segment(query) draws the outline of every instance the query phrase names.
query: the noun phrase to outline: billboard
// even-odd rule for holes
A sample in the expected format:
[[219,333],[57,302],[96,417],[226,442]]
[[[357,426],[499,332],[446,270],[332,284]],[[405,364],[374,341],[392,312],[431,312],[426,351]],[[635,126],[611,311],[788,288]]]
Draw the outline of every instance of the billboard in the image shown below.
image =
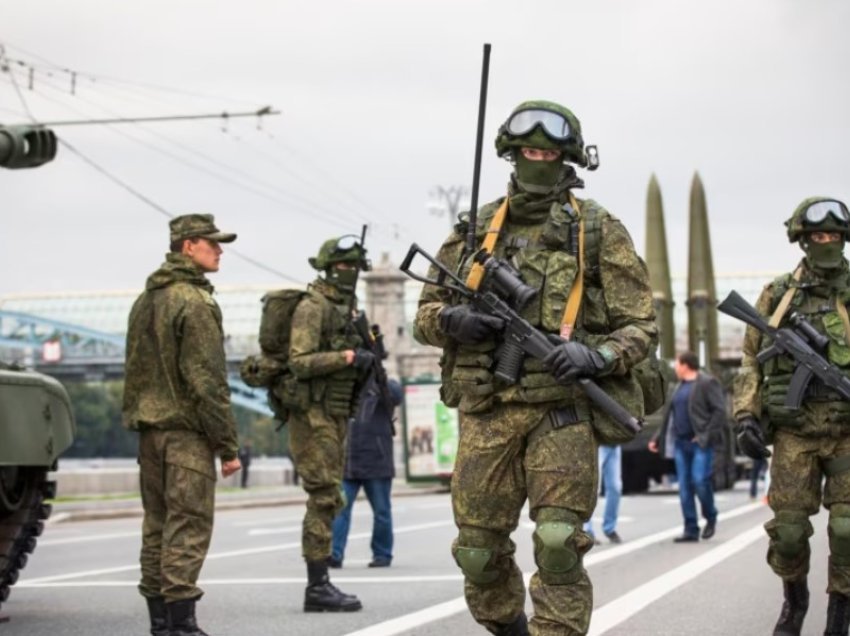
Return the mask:
[[404,384],[403,418],[405,467],[408,481],[446,481],[452,474],[458,444],[459,430],[457,410],[444,405],[439,396],[439,382],[429,381],[411,381]]

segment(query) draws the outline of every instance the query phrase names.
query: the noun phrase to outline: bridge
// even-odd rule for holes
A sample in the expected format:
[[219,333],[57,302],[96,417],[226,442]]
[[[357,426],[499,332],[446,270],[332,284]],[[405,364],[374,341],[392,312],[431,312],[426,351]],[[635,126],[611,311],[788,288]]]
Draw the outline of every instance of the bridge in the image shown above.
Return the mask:
[[[62,380],[83,381],[99,381],[124,378],[125,335],[105,332],[80,325],[42,316],[12,310],[0,309],[0,347],[18,353],[17,358],[27,367]],[[228,357],[228,384],[230,388],[232,403],[263,415],[273,415],[267,404],[266,390],[249,387],[240,379],[238,372],[239,364],[246,354],[230,351]]]

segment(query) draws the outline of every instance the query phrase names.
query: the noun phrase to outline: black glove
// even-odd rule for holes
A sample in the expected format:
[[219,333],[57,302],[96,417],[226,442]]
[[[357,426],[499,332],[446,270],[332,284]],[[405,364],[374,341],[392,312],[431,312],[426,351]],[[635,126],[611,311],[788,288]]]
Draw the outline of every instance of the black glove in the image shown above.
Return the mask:
[[573,382],[579,377],[592,377],[603,371],[606,365],[604,358],[597,351],[578,342],[566,341],[559,344],[544,358],[543,363],[553,374],[558,382],[563,383]]
[[355,351],[355,357],[353,363],[354,367],[359,370],[365,371],[371,368],[375,359],[375,355],[367,349],[363,348],[357,348]]
[[753,417],[749,416],[739,421],[737,438],[740,449],[744,454],[753,459],[765,459],[771,456],[771,452],[767,448],[762,430],[760,425]]
[[500,318],[479,312],[468,305],[446,306],[440,314],[440,327],[448,335],[463,344],[474,344],[492,338],[504,328],[504,321]]

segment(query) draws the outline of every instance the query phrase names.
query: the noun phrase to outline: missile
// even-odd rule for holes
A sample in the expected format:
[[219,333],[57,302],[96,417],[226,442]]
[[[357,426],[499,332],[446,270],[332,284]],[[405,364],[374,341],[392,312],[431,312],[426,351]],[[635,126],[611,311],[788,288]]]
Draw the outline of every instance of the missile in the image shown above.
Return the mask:
[[659,333],[659,358],[673,360],[676,354],[674,319],[674,308],[662,198],[660,188],[654,173],[649,180],[646,203],[646,234],[645,255],[653,296],[653,301]]

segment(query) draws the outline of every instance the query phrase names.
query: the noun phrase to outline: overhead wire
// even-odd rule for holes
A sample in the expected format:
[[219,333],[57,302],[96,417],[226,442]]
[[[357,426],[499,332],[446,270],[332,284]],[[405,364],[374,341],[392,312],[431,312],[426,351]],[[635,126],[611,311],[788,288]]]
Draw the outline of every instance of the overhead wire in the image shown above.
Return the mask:
[[[174,214],[116,176],[68,142],[62,138],[57,136],[58,142],[99,173],[159,213],[169,218],[174,218]],[[294,283],[303,284],[303,281],[290,276],[242,253],[238,250],[229,247],[228,252],[254,266]],[[10,80],[19,98],[24,109],[33,123],[38,123],[30,109],[28,104],[21,91],[13,72],[9,69]],[[2,45],[0,45],[0,63],[4,56]]]

